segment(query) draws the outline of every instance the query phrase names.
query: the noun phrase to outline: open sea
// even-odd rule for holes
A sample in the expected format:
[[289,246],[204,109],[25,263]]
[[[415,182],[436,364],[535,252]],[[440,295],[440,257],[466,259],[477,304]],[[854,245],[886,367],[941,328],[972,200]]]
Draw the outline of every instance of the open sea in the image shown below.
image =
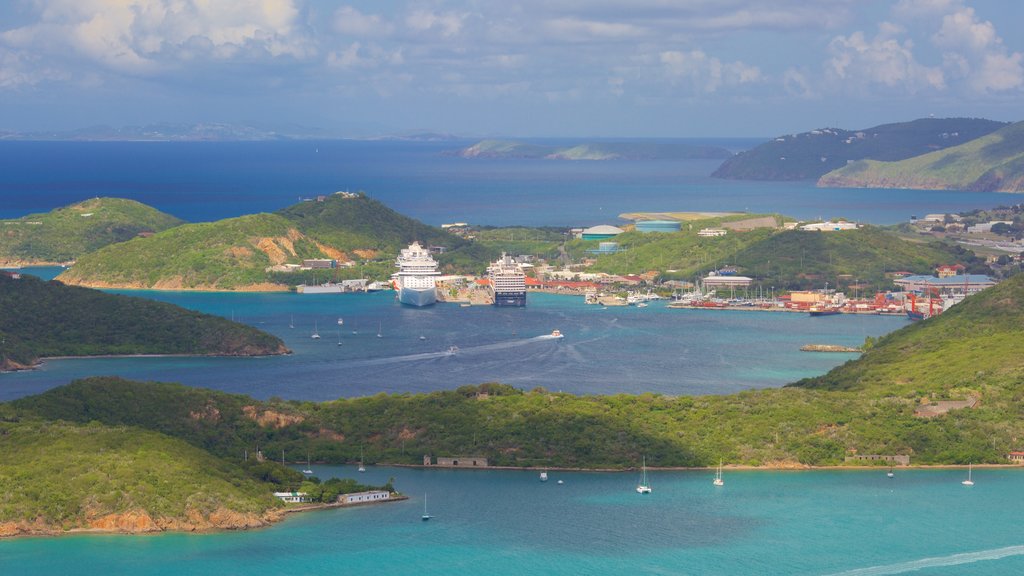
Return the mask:
[[[198,535],[84,536],[0,540],[0,575],[136,574],[548,574],[799,574],[859,576],[894,574],[965,575],[1024,573],[1023,501],[1024,474],[1017,470],[975,470],[975,487],[963,488],[961,470],[898,470],[894,480],[874,471],[726,471],[724,488],[712,487],[710,471],[652,471],[653,495],[636,495],[634,473],[551,472],[551,482],[540,483],[535,472],[428,470],[372,467],[362,476],[352,468],[313,466],[319,477],[342,476],[379,484],[391,477],[411,501],[303,514],[265,530]],[[584,394],[632,393],[713,394],[776,386],[825,372],[855,355],[799,352],[803,343],[856,345],[907,324],[904,318],[842,315],[818,318],[779,312],[672,310],[657,302],[646,309],[585,306],[580,298],[531,293],[526,309],[439,305],[423,310],[398,307],[390,292],[355,295],[239,294],[131,291],[144,296],[246,322],[284,338],[293,355],[268,358],[112,358],[51,360],[35,371],[0,375],[0,401],[23,397],[91,374],[179,382],[256,396],[320,400],[385,392],[422,392],[490,381]],[[397,210],[432,224],[461,220],[479,224],[575,226],[617,222],[617,214],[632,211],[729,211],[778,212],[804,218],[841,216],[876,223],[891,223],[926,213],[984,208],[1014,202],[1015,196],[958,192],[816,189],[812,183],[758,183],[709,179],[717,161],[555,162],[520,160],[465,160],[442,154],[469,143],[337,142],[175,143],[0,142],[0,219],[44,211],[92,196],[128,196],[190,221],[205,221],[282,207],[318,194],[361,189]],[[421,523],[424,493],[434,520]],[[738,150],[757,141],[717,142]],[[547,337],[554,328],[566,335],[561,341]],[[57,269],[32,271],[51,278]]]

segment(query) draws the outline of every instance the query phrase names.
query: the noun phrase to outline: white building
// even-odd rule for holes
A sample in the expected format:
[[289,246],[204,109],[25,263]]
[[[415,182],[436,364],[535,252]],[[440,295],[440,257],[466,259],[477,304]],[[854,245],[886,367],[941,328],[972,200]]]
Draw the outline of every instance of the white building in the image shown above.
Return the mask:
[[377,490],[378,491],[370,491],[338,495],[338,502],[348,505],[353,504],[359,504],[389,500],[391,496],[390,492]]
[[273,495],[278,498],[287,503],[305,503],[311,501],[307,493],[297,492],[274,492]]
[[727,230],[722,228],[705,228],[698,231],[698,236],[703,237],[714,237],[723,236],[727,235]]
[[854,222],[840,221],[837,222],[828,221],[824,222],[808,224],[800,226],[800,230],[817,231],[831,231],[852,230],[858,228],[858,224]]

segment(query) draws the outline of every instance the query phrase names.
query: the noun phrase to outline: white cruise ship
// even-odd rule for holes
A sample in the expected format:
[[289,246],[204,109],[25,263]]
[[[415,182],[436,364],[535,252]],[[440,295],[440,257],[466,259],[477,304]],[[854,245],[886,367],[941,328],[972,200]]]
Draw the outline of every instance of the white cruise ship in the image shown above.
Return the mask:
[[418,242],[414,242],[407,248],[402,250],[396,261],[399,271],[392,275],[398,299],[401,303],[413,306],[426,306],[434,304],[437,298],[436,291],[436,277],[440,275],[437,270],[438,264],[432,257],[427,249],[423,248]]
[[495,306],[511,306],[522,307],[526,305],[526,292],[525,275],[521,265],[510,256],[503,253],[500,259],[490,265],[487,270]]

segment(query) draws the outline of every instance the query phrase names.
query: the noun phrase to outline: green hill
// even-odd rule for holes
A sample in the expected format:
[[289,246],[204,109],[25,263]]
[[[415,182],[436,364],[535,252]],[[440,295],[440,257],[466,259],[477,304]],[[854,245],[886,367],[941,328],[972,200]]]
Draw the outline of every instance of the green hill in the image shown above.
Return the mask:
[[268,267],[288,263],[300,263],[303,258],[326,258],[328,254],[296,228],[295,224],[282,216],[271,214],[256,214],[213,222],[183,225],[146,238],[140,238],[107,247],[81,257],[76,264],[58,277],[61,282],[100,288],[110,287],[164,289],[213,289],[234,290],[285,289],[284,285],[275,285],[268,282]]
[[946,189],[993,192],[1024,192],[1024,122],[1017,122],[992,133],[957,146],[917,156],[896,162],[865,160],[850,164],[822,176],[818,182],[821,187]]
[[848,162],[867,159],[883,161],[901,160],[962,144],[1005,127],[1005,123],[981,119],[961,118],[938,119],[928,118],[907,122],[881,125],[861,130],[850,130],[827,128],[779,137],[729,158],[711,175],[717,178],[751,180],[798,180],[817,179],[827,173],[845,166]]
[[184,442],[150,431],[122,427],[14,419],[0,422],[0,485],[8,487],[0,493],[0,536],[64,532],[73,529],[131,532],[225,528],[247,528],[261,526],[280,517],[281,504],[271,495],[274,485],[253,479],[240,465],[215,457]]
[[0,266],[13,266],[63,263],[75,260],[82,255],[108,245],[128,240],[144,234],[157,232],[180,225],[183,221],[135,201],[115,198],[93,198],[42,214],[31,214],[17,219],[0,221]]
[[235,323],[220,317],[193,312],[173,305],[139,298],[108,294],[90,289],[67,286],[55,281],[45,282],[26,274],[16,280],[0,273],[0,370],[31,365],[42,357],[144,354],[232,355],[237,356],[280,354],[288,352],[281,340],[251,327]]
[[[819,288],[827,281],[832,288],[845,289],[855,284],[883,291],[892,284],[886,273],[901,270],[929,275],[940,264],[960,263],[977,273],[989,273],[983,261],[970,252],[956,245],[939,242],[923,243],[909,241],[887,230],[867,225],[855,230],[836,232],[824,232],[760,228],[748,231],[730,231],[726,236],[705,238],[697,235],[699,229],[755,219],[751,214],[693,221],[676,234],[627,232],[614,238],[625,250],[615,254],[597,256],[594,264],[586,271],[618,274],[637,273],[654,270],[665,276],[689,280],[728,265],[736,267],[739,274],[752,277],[755,283],[787,290]],[[573,241],[570,246],[574,256],[583,256],[585,249],[596,248],[597,241]]]
[[[101,288],[114,287],[177,290],[285,290],[290,285],[326,280],[325,274],[385,278],[394,270],[394,258],[400,249],[415,240],[430,245],[439,245],[450,249],[441,259],[443,265],[492,255],[467,241],[398,213],[364,194],[334,194],[315,201],[302,202],[272,214],[256,214],[206,223],[184,225],[154,235],[107,247],[81,257],[75,265],[57,278],[66,283]],[[353,261],[363,263],[360,268],[296,272],[287,268],[310,258],[330,258],[342,263]]]
[[741,273],[778,288],[795,289],[821,288],[825,281],[831,287],[848,290],[853,283],[865,286],[871,291],[884,290],[892,286],[892,279],[885,274],[897,271],[907,271],[918,274],[932,275],[938,265],[960,263],[972,273],[991,273],[982,258],[958,245],[935,241],[926,243],[908,240],[888,230],[870,225],[865,225],[857,229],[838,232],[827,232],[792,230],[782,231],[760,242],[752,243],[737,251],[729,260]]
[[553,146],[503,140],[484,140],[454,153],[463,158],[511,158],[565,160],[645,160],[668,159],[719,159],[728,158],[732,155],[728,150],[715,146],[696,145],[673,141],[590,142],[577,144],[570,146]]
[[333,249],[357,256],[361,254],[371,257],[380,252],[392,256],[415,240],[425,245],[439,245],[455,249],[469,243],[440,229],[400,214],[378,201],[361,193],[353,195],[334,194],[326,197],[321,201],[302,202],[278,211],[277,214],[291,221],[296,229]]

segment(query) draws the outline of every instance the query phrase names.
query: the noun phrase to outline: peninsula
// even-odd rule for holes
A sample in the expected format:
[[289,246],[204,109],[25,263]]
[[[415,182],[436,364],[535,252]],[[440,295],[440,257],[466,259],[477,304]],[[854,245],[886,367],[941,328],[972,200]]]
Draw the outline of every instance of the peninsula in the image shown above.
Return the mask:
[[1017,122],[984,136],[956,146],[898,161],[882,161],[878,159],[867,159],[854,162],[823,175],[818,181],[818,187],[871,188],[900,188],[994,192],[1024,192],[1024,122]]
[[276,355],[289,353],[280,339],[251,327],[216,316],[195,312],[170,304],[139,298],[109,294],[85,288],[66,286],[56,281],[45,282],[31,275],[0,272],[0,364],[0,371],[29,368],[45,357],[156,354],[239,356]]
[[902,123],[886,124],[858,130],[849,130],[832,127],[818,129],[802,133],[779,136],[752,149],[740,153],[726,160],[711,176],[718,178],[748,180],[816,180],[827,173],[859,160],[897,161],[963,144],[994,132],[1004,127],[1005,123],[982,119],[966,118],[926,118]]

